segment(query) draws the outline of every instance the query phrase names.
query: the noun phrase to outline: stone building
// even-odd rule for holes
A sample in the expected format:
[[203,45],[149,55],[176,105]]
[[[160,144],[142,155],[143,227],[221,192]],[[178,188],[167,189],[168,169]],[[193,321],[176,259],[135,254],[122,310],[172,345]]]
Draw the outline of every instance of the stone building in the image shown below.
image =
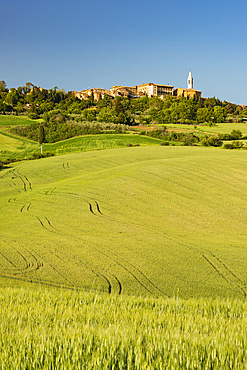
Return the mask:
[[150,97],[153,96],[153,97],[157,96],[161,96],[168,95],[173,96],[174,92],[174,86],[159,84],[149,83],[145,83],[147,84],[138,85],[137,88],[137,95],[141,96],[142,95],[146,95]]
[[88,99],[92,92],[95,100],[98,101],[100,94],[102,98],[106,95],[114,97],[119,96],[133,98],[144,96],[153,97],[159,96],[161,99],[165,99],[166,96],[175,96],[179,97],[183,96],[187,98],[197,98],[201,97],[201,91],[195,90],[193,87],[193,78],[190,70],[187,82],[188,86],[187,88],[180,88],[174,89],[174,86],[159,84],[149,83],[145,83],[140,85],[136,85],[132,87],[126,86],[121,86],[115,85],[111,87],[110,91],[105,89],[95,88],[79,91],[81,92],[75,92],[75,96],[81,99]]
[[118,86],[114,85],[110,90],[111,96],[115,97],[115,96],[132,97],[136,97],[137,95],[137,86],[132,87],[122,86]]
[[93,88],[91,89],[83,90],[79,92],[76,92],[75,95],[78,98],[82,100],[83,99],[88,99],[93,93],[94,97],[94,100],[98,101],[100,96],[100,94],[103,99],[105,95],[111,95],[110,91],[105,89],[99,88]]
[[191,71],[190,70],[189,75],[187,81],[187,89],[183,88],[177,88],[174,93],[177,97],[181,97],[183,96],[186,98],[200,98],[201,96],[201,91],[195,90],[193,87],[193,79]]

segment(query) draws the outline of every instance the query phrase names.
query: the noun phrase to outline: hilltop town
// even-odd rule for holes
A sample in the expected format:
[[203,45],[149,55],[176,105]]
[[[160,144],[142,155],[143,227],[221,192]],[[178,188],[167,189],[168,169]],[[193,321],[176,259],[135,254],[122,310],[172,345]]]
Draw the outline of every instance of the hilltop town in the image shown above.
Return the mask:
[[133,98],[145,96],[152,97],[158,96],[164,100],[166,96],[175,96],[179,97],[183,96],[187,98],[201,98],[201,91],[195,90],[193,87],[193,78],[190,70],[188,77],[187,82],[187,88],[174,88],[174,86],[161,84],[149,83],[145,83],[140,85],[136,85],[132,87],[126,86],[119,86],[115,85],[109,90],[102,88],[94,88],[78,91],[80,92],[73,91],[75,96],[80,99],[87,99],[93,94],[95,100],[98,101],[100,97],[102,98],[106,95],[113,97],[121,96],[124,97]]

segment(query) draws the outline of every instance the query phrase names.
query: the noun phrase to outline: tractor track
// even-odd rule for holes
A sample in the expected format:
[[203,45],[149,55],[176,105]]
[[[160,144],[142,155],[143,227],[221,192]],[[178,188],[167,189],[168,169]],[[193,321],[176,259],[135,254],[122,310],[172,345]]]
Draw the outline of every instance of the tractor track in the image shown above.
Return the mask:
[[[13,183],[8,182],[8,184],[11,188],[15,190],[19,193],[21,193],[21,191],[20,191],[15,183],[12,184]],[[12,185],[14,184],[14,186]]]
[[97,208],[98,214],[99,212],[102,216],[103,214],[100,209],[98,202],[95,201],[95,203]]
[[38,280],[31,278],[20,277],[10,274],[8,274],[0,273],[0,276],[3,278],[11,279],[13,280],[20,281],[37,284],[40,285],[48,286],[52,287],[65,289],[69,289],[74,291],[75,289],[78,290],[83,291],[86,289],[69,285],[61,284],[44,280]]
[[[227,283],[239,291],[240,291],[243,296],[246,297],[246,292],[244,288],[242,287],[237,283],[230,280],[215,264],[204,254],[202,254],[202,256],[213,268]],[[229,269],[229,268],[226,267],[226,268],[229,272],[231,276],[236,277],[236,275],[232,273]],[[216,257],[217,260],[222,264],[226,266],[223,262]]]
[[[75,259],[76,264],[80,267],[82,265],[92,272],[95,275],[100,279],[104,279],[107,284],[107,289],[109,294],[113,293],[112,292],[112,285],[108,277],[104,274],[99,271],[96,271],[86,263],[82,261],[77,257],[76,258],[73,254],[69,253],[71,256],[74,261]],[[64,263],[66,264],[67,261],[66,261],[54,252],[49,249],[49,253],[53,254],[55,256],[59,259]],[[57,269],[48,262],[48,263],[54,270],[58,272]],[[71,282],[67,279],[68,283],[69,281],[72,287],[73,285],[75,288],[75,284]],[[60,273],[60,274],[62,277],[64,276]],[[38,255],[35,251],[34,253],[35,253]],[[67,249],[66,252],[68,253]],[[80,262],[80,264],[77,263]],[[65,276],[64,278],[66,279]],[[63,249],[65,249],[64,247]],[[71,259],[70,260],[71,262]],[[120,285],[121,287],[121,284]]]
[[[55,229],[54,227],[46,216],[42,216],[46,219],[44,220],[46,221],[40,220],[42,219],[40,217],[36,216],[34,216],[39,222],[42,227],[46,230],[53,233],[56,231],[54,231]],[[48,227],[44,225],[45,221],[48,222],[46,223],[50,226]]]
[[15,275],[23,272],[22,271],[22,270],[17,267],[12,261],[1,252],[0,253],[4,259],[6,259],[9,263],[10,264],[17,270],[19,271],[19,273],[15,273],[12,275]]
[[[235,289],[240,290],[242,295],[246,296],[247,295],[245,289],[235,282],[235,283],[231,282],[219,268],[215,268],[214,264],[209,262],[209,261],[206,257],[205,259],[205,254],[207,254],[215,258],[232,277],[233,278],[237,279],[244,287],[245,285],[243,282],[234,272],[230,270],[226,264],[217,256],[210,251],[205,248],[201,248],[196,246],[191,243],[186,243],[182,242],[180,238],[173,236],[170,235],[164,232],[160,232],[143,226],[132,222],[124,222],[119,220],[115,217],[109,216],[104,216],[106,215],[102,216],[108,218],[115,222],[119,222],[128,226],[130,225],[138,228],[147,232],[156,234],[157,235],[161,235],[166,238],[178,244],[195,252],[200,254],[214,269],[217,273],[221,275],[231,286],[235,286]],[[141,271],[138,272],[142,273]]]
[[[94,249],[105,256],[113,261],[117,264],[132,276],[134,279],[136,281],[146,290],[151,294],[157,297],[159,296],[150,290],[134,273],[123,264],[118,261],[114,258],[110,256],[106,253],[97,248],[96,249],[94,244]],[[97,273],[98,273],[108,281],[109,285],[109,293],[113,292],[112,291],[111,284],[108,278],[98,271],[97,272],[93,270],[93,269],[83,262],[78,258],[75,258],[81,263],[88,268],[97,275]],[[156,286],[154,283],[152,283],[150,279],[145,276],[145,274],[138,269],[132,265],[148,282],[154,287],[161,292],[167,296],[169,296],[169,295]],[[122,285],[118,278],[117,279],[119,286],[119,291],[122,292]],[[61,233],[64,235],[72,237],[70,235],[63,232]],[[74,238],[75,239],[79,242],[80,242],[78,239]],[[88,243],[91,244],[93,243]]]
[[69,163],[68,162],[64,162],[63,164],[63,168],[66,169],[70,169]]
[[16,201],[16,198],[10,198],[8,201],[9,204],[12,200],[13,202]]
[[0,176],[0,179],[3,179],[13,172],[12,168],[11,170],[9,170],[4,174]]
[[18,168],[17,170],[13,170],[13,174],[22,181],[23,185],[23,188],[24,192],[27,192],[28,188],[31,190],[32,190],[32,185],[30,181],[29,180],[26,175],[22,175],[19,170]]
[[[150,293],[155,296],[157,296],[157,294],[156,294],[145,285],[136,274],[127,267],[125,265],[101,250],[97,248],[97,251],[113,261],[117,264],[127,272],[146,290]],[[132,264],[119,256],[110,251],[108,251],[124,261],[124,263],[127,263],[134,269],[146,280],[147,284],[149,284],[158,291],[164,295],[169,297],[169,295],[152,282],[142,271]],[[49,231],[50,231],[44,224],[40,218],[36,216],[40,223],[42,227]],[[92,205],[91,203],[87,202],[89,205],[89,209],[92,214],[96,216],[97,216],[93,210]],[[96,207],[98,211],[103,217],[103,214],[100,209],[99,203],[95,201]],[[52,232],[55,232],[62,233],[62,235],[70,235],[63,232],[65,231],[61,231],[54,229],[56,230]],[[96,272],[92,269],[86,264],[81,261],[80,262],[85,266],[95,273]],[[119,289],[120,293],[122,290],[122,286],[120,281],[119,284]],[[112,288],[109,288],[109,291],[112,291]],[[79,195],[77,194],[73,194],[77,196]]]
[[[25,262],[26,266],[25,268],[21,269],[19,268],[13,263],[4,255],[5,259],[7,259],[9,263],[10,263],[18,270],[23,274],[24,274],[37,270],[42,267],[43,267],[43,262],[39,262],[38,260],[27,248],[15,241],[14,242],[19,245],[19,246],[25,250],[32,256],[36,263],[36,264],[28,259],[24,254],[20,252],[20,250],[13,245],[8,242],[4,240],[5,243],[15,250],[16,253],[20,255]],[[2,255],[3,257],[3,253],[1,253]]]
[[[98,215],[94,212],[92,204],[90,202],[86,202],[89,204],[89,209],[92,214],[96,216]],[[100,215],[104,215],[103,214],[100,209],[98,202],[94,201],[95,205],[96,205],[97,211]]]
[[[142,287],[150,293],[158,298],[158,296],[145,285],[130,269],[116,259],[112,257],[108,254],[104,252],[97,248],[94,249],[98,251],[98,252],[104,255],[108,258],[115,262],[118,265],[128,272]],[[130,263],[131,266],[139,272],[154,288],[158,290],[164,294],[169,297],[169,295],[156,286],[149,278],[147,278],[145,274],[134,266],[134,265]],[[117,255],[115,254],[118,258],[120,258],[125,262],[129,263],[129,262],[123,259]],[[109,251],[107,251],[111,253],[114,254],[113,252]]]
[[89,209],[92,214],[95,215],[95,212],[94,214],[93,209],[91,203],[87,202],[89,205]]
[[[95,269],[94,269],[84,262],[83,262],[77,257],[72,258],[74,259],[78,266],[77,260],[78,261],[80,262],[79,268],[82,265],[92,272],[94,274],[99,278],[103,278],[106,282],[108,286],[108,293],[111,294],[112,292],[112,285],[110,281],[107,276],[99,271],[95,271]],[[52,253],[58,258],[66,264],[66,260],[65,262],[61,257],[57,255],[53,252],[50,253]]]
[[[172,241],[195,252],[199,253],[212,267],[225,281],[239,291],[246,297],[246,291],[240,284],[245,285],[243,281],[222,261],[218,257],[208,250],[204,248],[201,248],[191,243],[185,243],[179,238],[166,233],[153,230],[147,227],[130,222],[124,222],[112,216],[106,216],[102,213],[98,202],[94,201],[96,208],[95,210],[91,203],[87,201],[89,206],[89,210],[95,217],[98,214],[108,219],[127,225],[131,225],[147,232],[154,233],[158,235],[162,235]],[[30,189],[32,191],[32,185],[26,176],[21,174],[18,170],[14,172],[16,170],[11,170],[0,177],[2,179],[8,176],[12,173],[22,181],[24,193]],[[121,259],[126,263],[127,263],[133,268],[156,289],[167,296],[169,296],[158,287],[140,270],[135,266],[118,255],[110,251],[108,251],[112,254]],[[112,260],[128,272],[146,289],[153,294],[140,280],[137,276],[130,271],[126,266],[107,254],[98,249],[97,250],[98,252],[104,254],[108,258]],[[50,232],[54,232],[52,229],[56,230],[51,223],[48,218],[44,216],[45,221],[39,217],[35,216],[42,227]],[[216,259],[222,267],[218,267],[210,260],[210,256]],[[22,213],[26,206],[26,210],[29,211],[31,204],[27,205],[22,206],[20,212]],[[224,270],[228,272],[228,273],[233,279],[239,282],[233,282],[225,275]],[[20,193],[20,191],[15,183],[8,185]],[[86,200],[82,195],[71,193],[70,194],[83,199]],[[9,259],[0,252],[13,266],[18,269]],[[10,198],[7,202],[16,201],[16,198]],[[118,290],[122,291],[121,282]],[[56,188],[55,188],[50,191],[52,195]],[[111,285],[107,291],[112,291]],[[44,224],[46,223],[50,226],[48,227]],[[69,168],[68,162],[66,167]],[[117,281],[117,277],[113,276]],[[66,168],[65,163],[64,166]]]
[[[46,261],[45,261],[47,265],[48,265],[60,276],[66,281],[71,285],[69,286],[74,286],[74,284],[62,274],[50,263]],[[40,258],[41,258],[41,260],[45,259],[43,258],[35,251],[36,252],[32,251]]]

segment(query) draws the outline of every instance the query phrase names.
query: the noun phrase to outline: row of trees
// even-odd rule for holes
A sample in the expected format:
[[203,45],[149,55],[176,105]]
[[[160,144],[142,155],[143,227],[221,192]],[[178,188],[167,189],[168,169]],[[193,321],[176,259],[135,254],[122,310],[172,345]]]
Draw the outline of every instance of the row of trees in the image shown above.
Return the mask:
[[101,96],[98,102],[96,102],[93,95],[86,100],[80,100],[71,92],[66,93],[63,89],[54,88],[49,90],[40,89],[29,82],[23,87],[13,88],[8,90],[4,81],[0,81],[0,113],[28,114],[32,118],[37,118],[42,117],[48,122],[50,112],[58,111],[64,115],[70,116],[70,119],[77,115],[77,120],[107,122],[130,125],[140,124],[159,123],[163,124],[170,123],[188,123],[195,124],[206,123],[210,125],[224,121],[228,118],[236,120],[247,114],[247,109],[243,110],[240,106],[214,98],[202,99],[187,99],[183,97],[178,98],[169,96],[163,101],[158,97],[152,97],[150,98],[146,96],[134,99],[130,99],[121,97],[112,98],[106,95],[102,100]]

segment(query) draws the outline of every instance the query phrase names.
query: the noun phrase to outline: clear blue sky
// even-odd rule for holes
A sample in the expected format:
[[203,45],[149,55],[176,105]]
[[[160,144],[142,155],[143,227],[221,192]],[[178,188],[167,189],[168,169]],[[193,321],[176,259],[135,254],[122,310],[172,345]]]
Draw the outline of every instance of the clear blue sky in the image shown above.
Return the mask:
[[6,81],[8,88],[22,86],[28,81],[45,88],[55,87],[78,91],[90,87],[98,87],[109,88],[113,85],[133,85],[149,82],[168,84],[178,87],[186,87],[188,73],[191,68],[194,79],[194,88],[201,90],[203,98],[215,96],[222,100],[226,100],[239,104],[247,104],[247,0],[241,0],[175,0],[69,0],[1,0],[0,31],[1,56],[0,61],[0,80]]

